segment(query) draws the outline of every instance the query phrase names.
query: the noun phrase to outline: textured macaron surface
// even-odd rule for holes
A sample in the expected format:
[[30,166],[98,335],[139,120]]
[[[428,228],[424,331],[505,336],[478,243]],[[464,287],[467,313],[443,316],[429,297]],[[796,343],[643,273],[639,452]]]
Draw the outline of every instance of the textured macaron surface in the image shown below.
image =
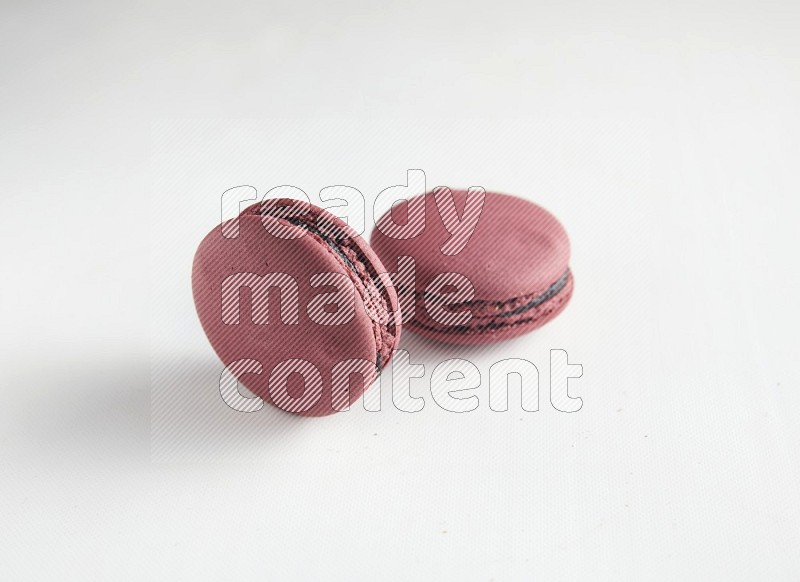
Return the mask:
[[[282,409],[310,416],[324,415],[343,409],[371,385],[382,367],[389,362],[400,333],[398,299],[377,256],[357,233],[338,218],[314,206],[294,201],[273,201],[268,205],[253,205],[238,216],[238,232],[234,237],[231,220],[212,230],[199,245],[193,264],[192,287],[198,316],[209,341],[226,366],[245,360],[258,361],[257,372],[252,367],[238,379],[256,395]],[[335,369],[345,361],[366,363],[346,379],[349,389],[344,402],[341,390],[334,390]],[[303,211],[273,216],[269,213],[285,203]],[[337,297],[337,301],[326,301],[326,296]]]
[[[415,307],[413,319],[404,318],[404,323],[413,331],[454,343],[485,343],[519,335],[542,325],[561,312],[571,297],[574,283],[569,269],[570,247],[566,231],[554,216],[536,204],[514,196],[487,192],[481,202],[478,193],[459,190],[438,189],[423,196],[398,203],[378,221],[371,237],[373,248],[388,269],[397,269],[400,257],[413,257],[415,269],[414,288]],[[444,273],[459,274],[468,280],[474,291],[471,299],[448,306],[452,312],[469,310],[469,322],[457,322],[432,316],[429,306],[439,300],[428,285]],[[410,220],[424,220],[424,229],[410,238],[397,237],[392,225],[405,224]],[[457,220],[473,222],[473,228],[459,230]],[[400,294],[409,294],[411,289],[399,289]]]

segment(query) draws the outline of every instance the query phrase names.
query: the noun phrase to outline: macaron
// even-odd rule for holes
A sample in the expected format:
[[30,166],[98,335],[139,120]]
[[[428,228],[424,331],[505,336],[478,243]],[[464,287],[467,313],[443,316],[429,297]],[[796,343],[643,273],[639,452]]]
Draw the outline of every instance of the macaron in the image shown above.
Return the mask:
[[566,230],[553,215],[543,208],[522,198],[475,188],[460,190],[438,188],[423,195],[399,202],[377,220],[371,239],[373,249],[387,268],[394,270],[406,329],[429,338],[455,344],[485,344],[508,339],[527,333],[549,322],[564,310],[573,293],[573,276],[569,267],[570,245]]
[[223,222],[203,239],[195,254],[192,271],[192,287],[195,306],[205,334],[224,365],[250,392],[283,410],[305,416],[321,416],[347,409],[374,381],[391,358],[401,332],[398,297],[380,260],[363,238],[339,218],[318,207],[298,200],[277,199],[250,206],[235,219]]

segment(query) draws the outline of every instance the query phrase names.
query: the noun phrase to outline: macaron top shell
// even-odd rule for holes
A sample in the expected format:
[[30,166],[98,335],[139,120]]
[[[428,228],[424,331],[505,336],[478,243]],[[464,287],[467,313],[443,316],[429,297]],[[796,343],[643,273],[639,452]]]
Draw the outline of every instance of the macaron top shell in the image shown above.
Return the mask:
[[[300,359],[307,361],[319,371],[323,383],[322,396],[313,407],[298,412],[312,417],[332,413],[332,368],[344,360],[363,359],[373,364],[362,385],[354,375],[350,385],[350,402],[355,401],[373,382],[380,369],[388,363],[401,331],[397,297],[378,258],[364,241],[345,223],[333,215],[310,205],[305,205],[307,218],[331,225],[339,235],[334,248],[318,234],[294,221],[262,215],[258,204],[245,210],[238,218],[238,236],[229,238],[222,234],[231,227],[230,221],[212,230],[200,244],[195,255],[192,276],[193,293],[199,318],[212,346],[226,366],[240,359],[256,359],[262,366],[262,372],[245,374],[239,379],[246,387],[266,401],[274,403],[269,380],[272,372],[281,362]],[[349,321],[334,325],[318,323],[309,307],[320,294],[336,292],[338,286],[312,283],[315,276],[329,273],[346,277],[354,282],[354,314]],[[258,278],[267,275],[291,277],[296,283],[297,297],[276,288],[268,291],[268,322],[254,314],[254,303],[266,297],[252,286],[238,286],[238,322],[232,323],[229,304],[226,313],[223,285],[227,278],[241,272]],[[288,392],[303,392],[303,383],[298,373],[288,377]],[[264,227],[277,227],[295,238],[280,238]]]
[[[474,286],[475,300],[502,301],[544,292],[563,276],[569,265],[570,247],[566,231],[554,216],[536,204],[514,196],[486,191],[483,207],[472,235],[460,251],[450,254],[454,249],[442,248],[452,236],[441,217],[447,212],[444,199],[440,203],[443,207],[440,213],[435,194],[431,192],[422,197],[424,201],[425,229],[419,236],[407,239],[394,238],[385,234],[385,224],[390,212],[395,223],[402,224],[407,220],[410,204],[419,203],[419,198],[400,202],[378,222],[371,238],[373,247],[388,269],[396,269],[396,259],[401,256],[414,256],[416,270],[415,291],[422,292],[439,273],[452,272],[466,276]],[[452,190],[453,203],[460,218],[464,218],[467,195],[466,190]]]

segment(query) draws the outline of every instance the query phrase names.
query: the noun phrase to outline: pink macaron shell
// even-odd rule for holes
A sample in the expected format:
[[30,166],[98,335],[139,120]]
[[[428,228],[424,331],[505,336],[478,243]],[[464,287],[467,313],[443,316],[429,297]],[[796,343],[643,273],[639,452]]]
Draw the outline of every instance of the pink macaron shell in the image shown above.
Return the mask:
[[[569,264],[570,252],[569,240],[563,227],[552,214],[532,202],[509,195],[487,192],[482,212],[472,235],[463,250],[452,256],[442,253],[441,246],[451,237],[442,220],[433,193],[425,194],[425,229],[421,235],[410,239],[397,239],[386,235],[376,226],[372,233],[371,245],[388,269],[395,269],[397,258],[401,256],[413,256],[416,264],[416,291],[422,291],[441,272],[454,272],[467,276],[474,286],[476,299],[489,300],[503,300],[544,291],[565,272]],[[467,191],[452,190],[456,210],[463,215]],[[399,224],[405,218],[409,202],[404,201],[397,204],[391,212]]]
[[[331,249],[308,233],[297,239],[284,239],[271,235],[262,224],[262,217],[246,211],[239,218],[239,235],[235,238],[225,238],[220,227],[213,229],[200,244],[194,259],[192,278],[193,293],[199,318],[210,343],[225,365],[241,359],[254,359],[262,363],[262,372],[243,374],[240,380],[247,388],[267,402],[274,404],[269,383],[270,373],[280,363],[290,359],[302,359],[312,363],[321,374],[323,388],[321,398],[309,409],[297,412],[304,416],[321,416],[335,412],[331,402],[332,385],[331,372],[335,365],[344,360],[359,358],[375,363],[377,348],[372,319],[368,315],[359,293],[355,293],[355,317],[343,325],[323,325],[310,319],[306,307],[313,297],[332,288],[310,286],[310,279],[313,274],[334,272],[351,276]],[[297,281],[299,294],[298,325],[283,323],[279,307],[280,293],[276,290],[270,291],[269,324],[254,323],[251,316],[251,292],[241,291],[239,323],[234,325],[222,321],[222,283],[228,275],[243,272],[260,275],[271,273],[288,273]],[[351,375],[349,401],[354,402],[373,382],[376,375],[374,367],[362,383],[358,374]],[[299,398],[304,388],[300,374],[292,374],[287,382],[289,395]],[[389,288],[390,303],[397,312],[397,299],[393,289]],[[342,227],[346,227],[343,222],[328,215],[328,219]],[[347,226],[347,235],[357,235]],[[378,261],[377,268],[379,272],[385,271]],[[299,227],[283,224],[300,232]],[[396,332],[398,340],[400,329],[397,325]]]

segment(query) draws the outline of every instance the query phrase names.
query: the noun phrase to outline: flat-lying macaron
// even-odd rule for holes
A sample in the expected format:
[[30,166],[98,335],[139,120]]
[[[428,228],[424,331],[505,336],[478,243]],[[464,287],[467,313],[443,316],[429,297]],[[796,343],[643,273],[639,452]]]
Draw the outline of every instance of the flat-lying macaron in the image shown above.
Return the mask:
[[[480,188],[461,190],[438,188],[427,194],[399,202],[378,220],[371,238],[372,247],[386,267],[393,270],[403,310],[403,325],[409,330],[434,339],[457,344],[484,344],[515,337],[540,327],[554,318],[565,308],[573,293],[573,277],[569,267],[570,247],[566,231],[554,216],[536,204],[514,196],[484,191]],[[408,274],[402,274],[401,257],[413,257],[413,289]]]
[[229,371],[257,396],[287,411],[307,416],[321,416],[345,409],[370,386],[389,361],[400,337],[400,317],[397,296],[378,257],[358,234],[343,221],[324,210],[304,202],[282,199],[268,200],[245,209],[236,220],[227,221],[210,232],[199,245],[193,262],[192,289],[198,316],[209,341]]

